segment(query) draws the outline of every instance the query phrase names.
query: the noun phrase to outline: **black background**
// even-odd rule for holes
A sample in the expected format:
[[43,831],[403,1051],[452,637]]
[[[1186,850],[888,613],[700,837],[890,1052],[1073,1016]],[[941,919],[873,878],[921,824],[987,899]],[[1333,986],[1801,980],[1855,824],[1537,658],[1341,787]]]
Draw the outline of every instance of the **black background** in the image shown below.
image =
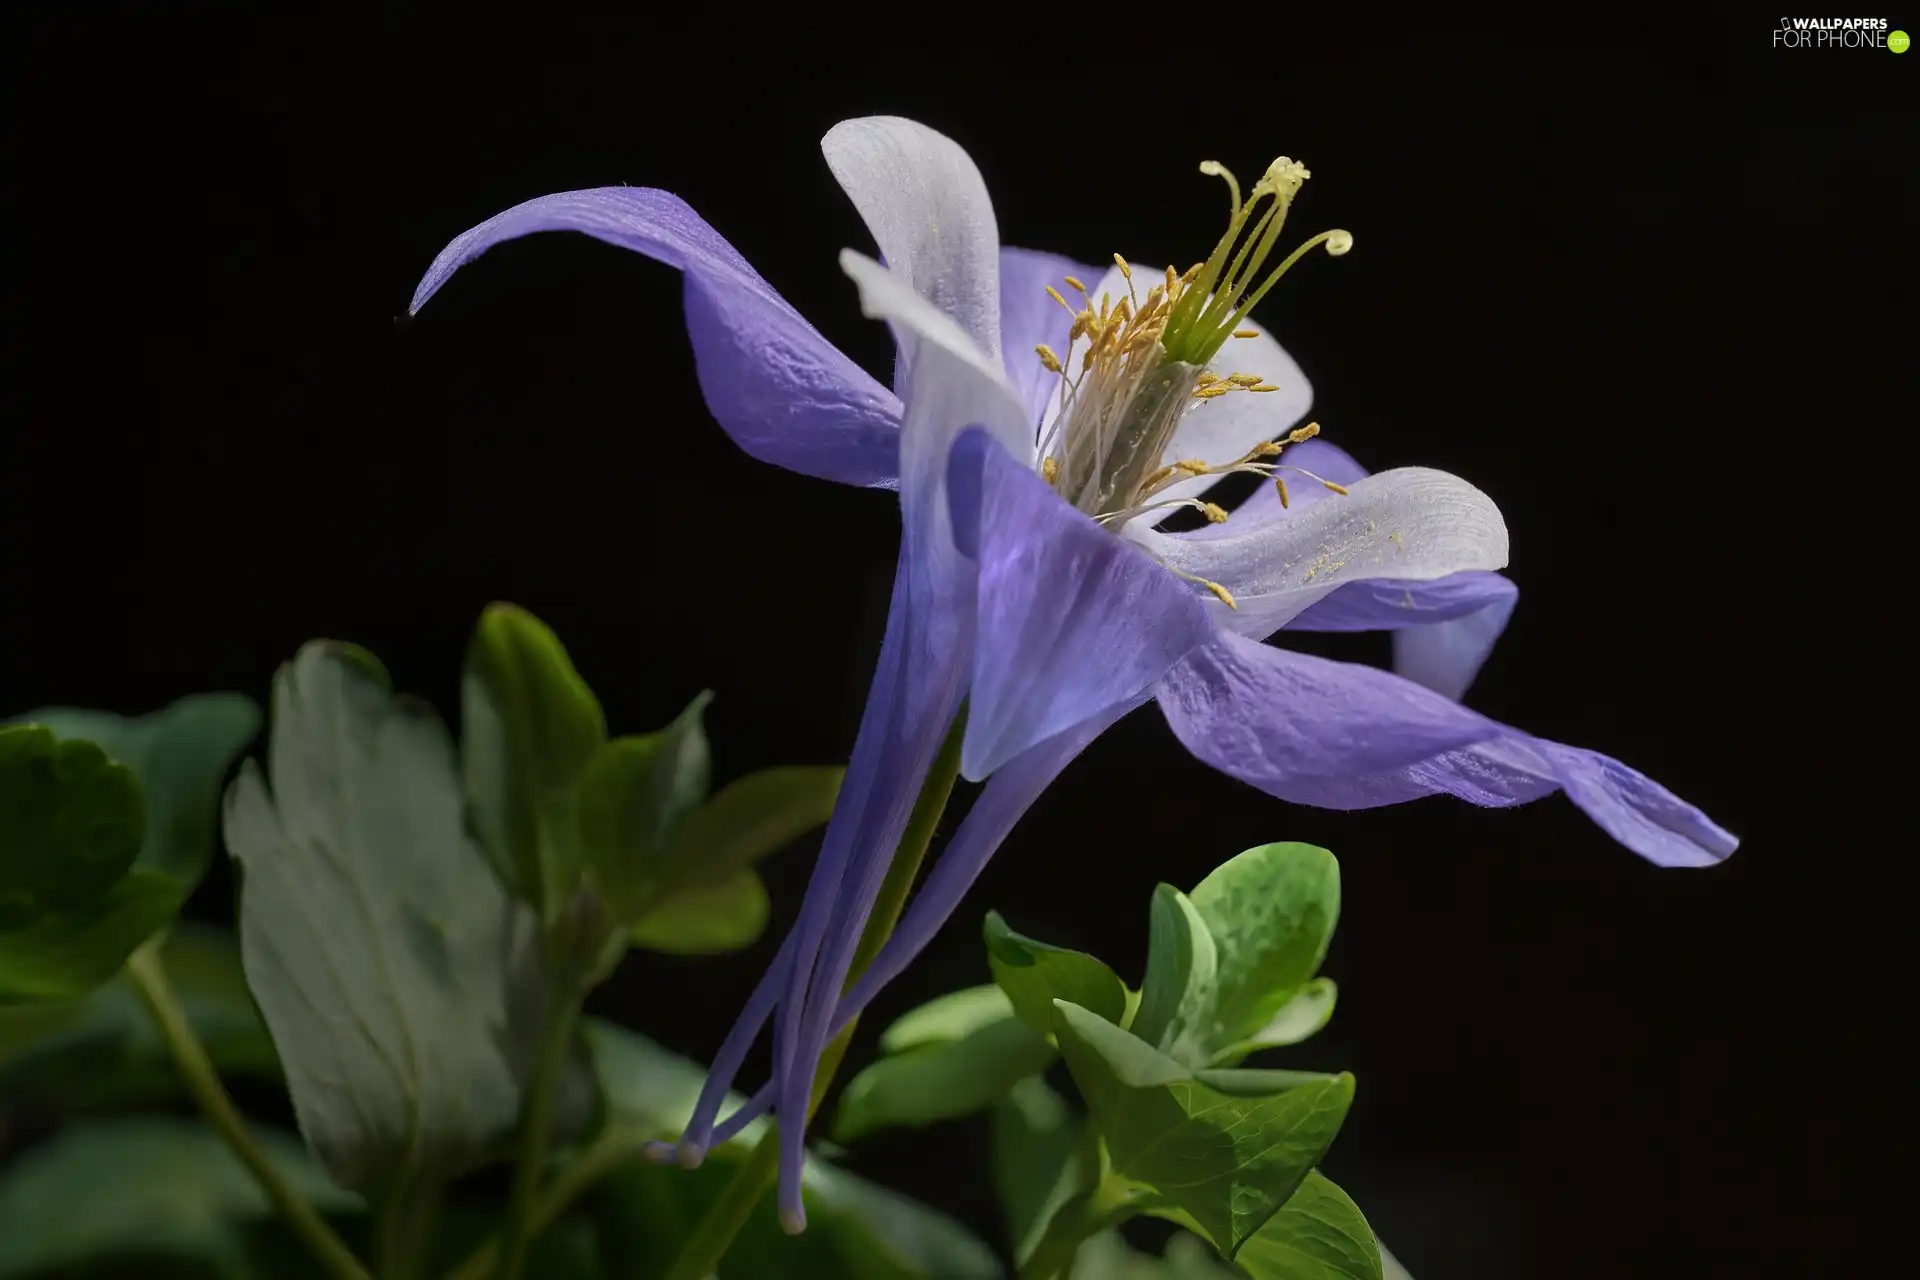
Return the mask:
[[[948,26],[733,23],[679,32],[637,22],[462,34],[348,16],[244,26],[97,14],[14,24],[3,55],[9,92],[0,667],[7,710],[59,701],[139,713],[193,689],[266,690],[275,665],[316,634],[364,643],[409,687],[450,711],[467,630],[490,599],[525,604],[557,628],[621,732],[654,728],[708,686],[718,773],[845,758],[879,639],[897,535],[895,500],[789,475],[741,456],[701,408],[670,270],[579,237],[540,237],[494,250],[408,324],[394,320],[446,239],[520,198],[576,186],[654,184],[683,195],[837,344],[886,379],[891,345],[858,311],[835,253],[871,243],[817,153],[820,134],[842,117],[891,112],[927,121],[969,148],[994,195],[1003,240],[1082,258],[1198,259],[1219,232],[1223,193],[1194,164],[1215,157],[1250,175],[1282,151],[1313,167],[1294,227],[1350,227],[1356,252],[1308,259],[1259,315],[1308,371],[1327,435],[1374,469],[1416,462],[1457,472],[1494,495],[1512,528],[1520,610],[1469,701],[1494,717],[1624,758],[1745,838],[1721,869],[1662,872],[1614,845],[1561,798],[1500,813],[1443,800],[1348,816],[1282,806],[1189,760],[1151,711],[1111,731],[1041,800],[928,957],[890,991],[866,1030],[945,988],[986,980],[976,921],[992,905],[1029,933],[1094,951],[1137,979],[1154,883],[1190,886],[1226,856],[1267,839],[1308,839],[1342,855],[1346,911],[1328,968],[1343,992],[1334,1025],[1292,1060],[1357,1072],[1360,1098],[1328,1165],[1417,1277],[1847,1274],[1873,1234],[1849,1224],[1861,1151],[1892,1151],[1858,1074],[1904,1006],[1873,993],[1901,961],[1870,913],[1899,905],[1876,880],[1909,844],[1856,764],[1906,717],[1899,667],[1879,682],[1863,645],[1903,593],[1861,591],[1873,558],[1912,540],[1878,490],[1899,468],[1912,225],[1916,55],[1770,49],[1773,17],[1565,32],[1355,21],[1319,31],[1159,12],[1152,37],[1096,49],[1087,17],[1031,12],[1005,44],[971,43]],[[715,961],[633,958],[597,1004],[695,1057],[713,1051],[786,915],[757,952]],[[851,1163],[994,1232],[980,1123],[874,1138]],[[782,913],[792,912],[813,850],[799,846],[770,865]],[[1381,662],[1382,640],[1310,641],[1321,652]],[[231,881],[212,881],[200,909],[226,911]]]

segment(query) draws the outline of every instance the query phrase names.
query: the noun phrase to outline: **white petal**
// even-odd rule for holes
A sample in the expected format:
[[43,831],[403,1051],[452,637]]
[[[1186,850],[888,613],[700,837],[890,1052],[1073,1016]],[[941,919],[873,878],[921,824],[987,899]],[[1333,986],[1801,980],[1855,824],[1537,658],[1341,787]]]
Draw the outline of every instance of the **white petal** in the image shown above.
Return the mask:
[[949,316],[985,351],[999,354],[999,241],[993,207],[980,173],[963,148],[942,134],[910,120],[883,116],[848,120],[837,125],[821,140],[825,159],[872,233],[887,266]]
[[1237,633],[1263,639],[1343,583],[1363,579],[1427,580],[1466,570],[1496,570],[1508,563],[1508,534],[1499,510],[1488,496],[1455,475],[1424,468],[1403,468],[1369,476],[1341,494],[1284,518],[1261,523],[1238,535],[1228,532],[1200,538],[1163,534],[1131,522],[1123,534],[1176,570],[1221,584],[1236,598],[1237,610],[1209,599],[1218,623]]
[[948,453],[959,432],[970,426],[985,427],[1018,462],[1032,467],[1035,444],[1022,402],[1008,382],[996,347],[989,356],[952,317],[915,291],[901,275],[850,249],[839,258],[843,269],[859,288],[863,314],[890,323],[903,352],[911,357],[930,348],[939,355],[923,369],[915,368],[902,390],[907,409],[902,426],[901,467],[903,496],[911,477],[943,477]]
[[[1211,366],[1217,374],[1248,373],[1280,388],[1273,392],[1236,392],[1196,403],[1187,412],[1161,461],[1164,466],[1190,457],[1217,464],[1235,460],[1260,443],[1280,437],[1304,418],[1312,402],[1312,387],[1296,363],[1262,326],[1250,321],[1244,326],[1258,330],[1258,338],[1229,339]],[[1129,296],[1128,282],[1116,265],[1091,289],[1096,305],[1103,294],[1116,300]],[[1202,477],[1166,487],[1159,496],[1168,499],[1192,497],[1211,489],[1218,479]],[[1165,268],[1147,269],[1132,263],[1134,296],[1143,299],[1156,282],[1164,282]]]

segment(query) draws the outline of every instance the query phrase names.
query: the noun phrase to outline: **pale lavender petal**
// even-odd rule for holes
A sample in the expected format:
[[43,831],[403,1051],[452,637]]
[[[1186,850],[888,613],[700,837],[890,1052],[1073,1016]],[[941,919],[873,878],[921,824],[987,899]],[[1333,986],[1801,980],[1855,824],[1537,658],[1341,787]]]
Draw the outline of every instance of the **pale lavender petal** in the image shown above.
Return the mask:
[[829,166],[865,221],[888,268],[958,324],[985,352],[1000,351],[999,233],[991,201],[977,167],[962,147],[937,131],[901,117],[877,116],[847,120],[831,128],[820,144]]
[[1462,698],[1510,620],[1519,593],[1514,583],[1497,573],[1474,570],[1428,581],[1364,580],[1347,584],[1288,623],[1287,630],[1318,631],[1394,631],[1394,669],[1401,675],[1452,699]]
[[1280,504],[1277,487],[1271,482],[1264,483],[1230,513],[1228,521],[1219,525],[1208,524],[1181,537],[1204,540],[1244,534],[1269,521],[1295,515],[1336,494],[1302,472],[1349,487],[1370,474],[1345,451],[1318,437],[1296,444],[1288,444],[1277,461],[1293,469],[1280,473],[1288,488],[1288,507]]
[[1220,583],[1234,596],[1238,609],[1210,600],[1207,606],[1217,625],[1243,635],[1264,638],[1349,582],[1368,579],[1429,580],[1468,570],[1492,570],[1505,566],[1508,550],[1507,531],[1499,511],[1489,497],[1460,478],[1425,468],[1402,468],[1359,479],[1348,491],[1277,518],[1251,521],[1246,527],[1230,517],[1221,536],[1206,538],[1164,534],[1135,521],[1126,525],[1125,536],[1166,564],[1186,574]]
[[1003,246],[1000,256],[1000,317],[1003,360],[1008,378],[1026,408],[1029,421],[1037,432],[1047,409],[1058,404],[1061,376],[1046,371],[1034,349],[1043,344],[1065,359],[1072,322],[1069,312],[1045,292],[1048,285],[1067,295],[1066,276],[1086,280],[1099,274],[1093,268],[1058,255]]
[[965,432],[953,447],[948,486],[958,548],[978,561],[978,625],[962,773],[976,781],[1033,746],[1119,705],[1131,703],[1213,631],[1193,585],[1182,581],[1066,503],[1043,479],[1008,456],[984,431]]
[[[678,197],[655,188],[613,187],[558,193],[526,201],[466,231],[441,251],[417,288],[409,310],[417,312],[459,268],[500,243],[538,232],[575,231],[641,254],[684,272],[686,317],[700,383],[712,415],[744,451],[757,458],[808,475],[861,486],[891,488],[897,483],[901,402],[830,343],[767,284],[740,254]],[[650,426],[643,416],[635,416],[636,431]]]
[[[1348,583],[1285,624],[1288,630],[1348,631],[1393,630],[1395,671],[1456,700],[1465,694],[1509,621],[1517,599],[1517,586],[1501,575],[1484,571],[1468,571],[1426,581],[1371,579]],[[1263,484],[1220,525],[1206,525],[1184,537],[1202,540],[1243,534],[1269,521],[1289,518],[1336,494],[1297,470],[1282,475],[1288,481],[1289,505],[1283,509],[1274,484]],[[1286,447],[1281,462],[1350,488],[1369,473],[1341,449],[1319,438]]]
[[1738,842],[1701,812],[1627,766],[1597,753],[1550,742],[1476,715],[1419,685],[1372,669],[1280,650],[1226,633],[1183,663],[1160,685],[1159,702],[1174,732],[1196,757],[1281,799],[1324,808],[1369,808],[1445,792],[1487,807],[1525,803],[1560,790],[1619,842],[1661,866],[1704,866],[1723,860]]

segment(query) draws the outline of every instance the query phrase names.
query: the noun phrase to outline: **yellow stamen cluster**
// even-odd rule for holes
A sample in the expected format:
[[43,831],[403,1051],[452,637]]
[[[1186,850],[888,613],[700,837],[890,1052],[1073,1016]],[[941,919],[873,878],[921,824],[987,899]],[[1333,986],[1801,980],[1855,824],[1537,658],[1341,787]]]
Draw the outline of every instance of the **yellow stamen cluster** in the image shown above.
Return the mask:
[[[1232,204],[1228,231],[1206,261],[1181,272],[1171,267],[1144,289],[1133,266],[1117,253],[1112,260],[1126,286],[1124,297],[1105,293],[1096,301],[1084,282],[1070,275],[1062,279],[1075,301],[1050,284],[1046,292],[1073,320],[1063,353],[1043,343],[1034,349],[1043,368],[1060,379],[1058,411],[1039,446],[1041,474],[1070,504],[1115,529],[1138,516],[1175,507],[1197,509],[1210,523],[1225,523],[1229,513],[1214,502],[1163,496],[1168,487],[1198,478],[1247,473],[1272,479],[1283,507],[1291,506],[1282,471],[1295,471],[1339,494],[1345,487],[1278,460],[1286,446],[1310,439],[1320,430],[1313,422],[1224,464],[1192,459],[1161,465],[1183,415],[1204,402],[1238,392],[1269,394],[1282,388],[1252,373],[1217,373],[1205,367],[1229,339],[1257,338],[1260,331],[1240,326],[1247,315],[1289,268],[1317,244],[1336,257],[1352,248],[1352,236],[1337,229],[1312,238],[1271,269],[1265,267],[1290,205],[1310,173],[1304,165],[1283,156],[1271,164],[1243,203],[1239,182],[1225,168],[1209,160],[1200,169],[1227,182]],[[1225,587],[1181,572],[1231,607],[1238,607]]]

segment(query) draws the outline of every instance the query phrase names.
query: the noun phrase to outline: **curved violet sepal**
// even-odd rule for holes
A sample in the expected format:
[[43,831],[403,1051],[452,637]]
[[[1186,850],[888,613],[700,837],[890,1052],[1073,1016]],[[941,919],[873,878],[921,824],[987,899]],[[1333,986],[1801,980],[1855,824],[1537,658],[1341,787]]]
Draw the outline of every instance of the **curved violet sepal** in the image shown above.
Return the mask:
[[1042,478],[1014,460],[983,431],[970,430],[955,441],[949,462],[948,485],[956,546],[978,562],[978,624],[962,772],[977,781],[1031,747],[1120,705],[1131,705],[1182,657],[1209,637],[1213,629],[1193,587],[1066,504]]
[[1475,714],[1422,686],[1371,668],[1292,653],[1226,633],[1177,667],[1159,690],[1160,705],[1176,735],[1199,760],[1282,799],[1328,809],[1370,808],[1443,792],[1483,806],[1509,806],[1562,791],[1612,837],[1648,860],[1664,866],[1705,866],[1726,858],[1738,844],[1734,837],[1650,779],[1603,755],[1547,741]]
[[782,1165],[780,1203],[784,1219],[795,1228],[804,1224],[799,1178],[805,1150],[805,1121],[818,1059],[827,1038],[824,1025],[892,855],[959,700],[965,651],[954,644],[965,634],[945,620],[923,583],[916,584],[911,532],[901,552],[882,650],[853,752],[793,931],[795,953],[775,1022],[775,1050]]
[[795,934],[790,934],[748,998],[710,1067],[692,1113],[677,1148],[680,1161],[690,1167],[699,1165],[708,1150],[719,1141],[713,1137],[714,1120],[752,1044],[763,1030],[788,982],[795,948]]
[[974,567],[954,546],[945,471],[954,440],[968,427],[983,423],[1010,448],[1031,448],[1021,409],[995,357],[986,352],[953,320],[881,265],[850,251],[841,254],[843,267],[859,288],[864,313],[889,322],[905,360],[908,393],[901,433],[902,545],[884,649],[848,769],[796,929],[803,929],[789,991],[776,1019],[776,1113],[781,1119],[780,1208],[784,1224],[795,1230],[804,1224],[800,1182],[805,1152],[805,1116],[830,1024],[856,948],[922,785],[963,696],[974,636]]
[[[870,966],[838,1002],[829,1033],[839,1035],[889,983],[899,976],[922,952],[952,916],[1002,842],[1040,794],[1081,751],[1111,725],[1147,700],[1144,696],[1032,748],[994,772],[913,899],[894,932]],[[772,1106],[776,1090],[770,1081],[712,1132],[715,1147],[737,1135]]]
[[711,413],[741,448],[756,458],[808,475],[864,487],[892,488],[897,484],[900,400],[836,348],[772,289],[733,247],[676,195],[652,188],[612,187],[557,193],[523,202],[471,228],[443,248],[417,287],[409,309],[416,314],[459,268],[502,242],[541,232],[577,231],[683,271],[686,318],[701,387]]

